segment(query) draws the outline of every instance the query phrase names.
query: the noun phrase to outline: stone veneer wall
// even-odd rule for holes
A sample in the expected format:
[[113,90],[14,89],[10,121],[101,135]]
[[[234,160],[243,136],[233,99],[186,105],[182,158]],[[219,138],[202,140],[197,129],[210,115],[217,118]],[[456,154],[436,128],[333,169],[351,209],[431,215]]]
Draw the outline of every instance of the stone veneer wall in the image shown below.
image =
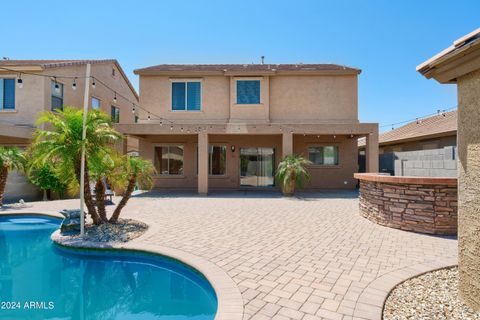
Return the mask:
[[360,211],[361,215],[373,222],[382,225],[403,230],[411,231],[430,234],[445,235],[453,235],[457,234],[457,185],[434,185],[399,183],[392,183],[369,181],[360,179]]

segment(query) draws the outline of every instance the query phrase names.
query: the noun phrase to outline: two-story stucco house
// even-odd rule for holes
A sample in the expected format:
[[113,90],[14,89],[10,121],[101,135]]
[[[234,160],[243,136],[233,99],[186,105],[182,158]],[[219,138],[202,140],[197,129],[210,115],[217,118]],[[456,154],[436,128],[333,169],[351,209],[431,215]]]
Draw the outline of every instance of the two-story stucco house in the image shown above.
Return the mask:
[[[61,109],[65,106],[74,106],[83,109],[86,69],[86,65],[91,64],[91,76],[97,81],[91,80],[90,85],[89,108],[99,109],[112,116],[113,122],[126,123],[134,123],[136,117],[131,113],[132,101],[138,104],[138,95],[116,59],[108,60],[0,60],[0,145],[26,147],[30,143],[35,126],[35,122],[41,112]],[[7,183],[5,199],[10,200],[22,198],[27,199],[32,199],[38,196],[38,190],[26,182],[25,178],[17,174],[11,174]],[[138,151],[138,142],[134,139],[127,139],[128,143],[125,147],[127,151]],[[104,87],[101,83],[106,84],[109,88]]]
[[134,110],[140,120],[135,124],[121,124],[116,127],[125,134],[139,137],[139,153],[153,162],[156,168],[155,187],[169,189],[197,189],[201,195],[216,189],[268,188],[277,186],[274,177],[276,168],[284,155],[302,154],[313,162],[310,168],[311,178],[306,189],[335,188],[354,188],[356,184],[352,174],[358,170],[357,151],[357,139],[365,135],[367,143],[367,171],[378,171],[378,125],[373,123],[359,123],[358,116],[357,78],[360,73],[359,69],[330,64],[254,64],[246,65],[230,64],[225,65],[161,65],[135,70],[140,77],[140,110]]

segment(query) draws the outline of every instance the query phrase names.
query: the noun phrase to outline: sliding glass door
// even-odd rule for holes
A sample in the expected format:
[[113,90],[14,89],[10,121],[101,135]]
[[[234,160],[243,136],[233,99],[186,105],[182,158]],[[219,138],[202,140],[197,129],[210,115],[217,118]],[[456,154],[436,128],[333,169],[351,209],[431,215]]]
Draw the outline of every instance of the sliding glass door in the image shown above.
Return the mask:
[[259,187],[267,187],[274,186],[274,177],[275,157],[274,148],[240,148],[240,186]]

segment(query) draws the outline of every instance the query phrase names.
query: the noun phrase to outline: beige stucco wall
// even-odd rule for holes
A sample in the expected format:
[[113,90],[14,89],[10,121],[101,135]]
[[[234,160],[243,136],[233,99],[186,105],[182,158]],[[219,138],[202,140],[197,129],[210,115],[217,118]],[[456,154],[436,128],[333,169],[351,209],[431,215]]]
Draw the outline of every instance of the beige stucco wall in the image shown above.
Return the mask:
[[[24,74],[22,74],[22,79],[24,85],[22,89],[15,86],[15,110],[0,110],[0,126],[2,123],[26,125],[33,125],[36,119],[38,114],[44,110],[45,102],[44,88],[46,80],[45,78],[41,77]],[[12,78],[17,79],[17,74],[6,73],[0,72],[0,78]]]
[[[262,122],[305,122],[316,123],[327,122],[354,123],[358,122],[357,98],[357,75],[281,75],[256,77],[212,76],[206,75],[195,78],[146,75],[141,75],[140,80],[140,104],[149,111],[168,119],[198,121]],[[171,111],[171,81],[182,79],[189,80],[200,80],[202,84],[201,95],[201,111],[197,112],[189,111]],[[261,105],[236,105],[236,79],[261,79]],[[148,116],[144,112],[140,112],[140,118],[144,119]]]
[[41,199],[43,194],[40,190],[30,183],[24,175],[15,171],[11,171],[8,176],[7,181],[4,198],[6,202],[13,202],[22,199],[26,201],[36,201]]
[[335,139],[331,136],[315,136],[309,135],[305,136],[301,135],[294,135],[294,146],[293,150],[294,154],[301,154],[308,159],[308,148],[316,146],[339,146],[339,166],[323,166],[313,165],[309,166],[309,171],[311,175],[311,180],[304,185],[308,189],[352,189],[356,187],[357,181],[352,175],[358,171],[358,158],[356,146],[357,142],[357,138],[351,138],[347,136],[337,136]]
[[[51,110],[51,80],[46,77],[40,77],[26,74],[22,74],[23,88],[15,87],[15,111],[5,110],[0,111],[0,123],[30,125],[34,124],[40,112]],[[58,78],[57,82],[64,84],[64,105],[70,105],[81,108],[83,107],[84,91],[85,80],[80,77],[85,77],[86,65],[74,66],[48,69],[44,71],[31,71],[45,75],[70,76],[78,76],[76,90],[72,89],[73,80]],[[92,64],[92,75],[107,84],[119,93],[128,98],[128,100],[136,102],[137,100],[119,71],[113,63],[102,63],[100,64]],[[91,88],[90,93],[89,106],[91,106],[91,96],[101,99],[101,109],[105,112],[110,115],[110,107],[113,105],[120,107],[120,123],[134,123],[134,117],[131,111],[132,104],[118,97],[117,104],[113,103],[113,93],[97,82],[95,89]],[[17,78],[18,74],[14,74],[6,72],[0,72],[0,78]],[[112,76],[112,68],[116,69],[115,76]]]
[[[294,135],[294,153],[308,156],[308,146],[339,145],[340,165],[327,167],[315,166],[310,166],[311,180],[305,186],[305,190],[320,189],[348,189],[355,188],[357,182],[353,177],[353,173],[357,172],[356,139],[340,136],[335,139],[330,136],[312,136]],[[240,148],[255,147],[273,147],[275,151],[275,169],[281,160],[282,154],[282,135],[209,135],[209,145],[223,145],[227,146],[226,176],[209,176],[209,190],[226,189],[240,189]],[[140,154],[153,162],[154,158],[153,148],[157,145],[180,144],[184,146],[184,176],[164,176],[156,175],[155,180],[155,188],[164,189],[186,189],[197,190],[197,135],[156,135],[140,140]],[[231,151],[231,146],[235,146],[235,152]]]
[[480,68],[476,71],[468,74],[457,79],[458,87],[458,144],[459,164],[458,168],[459,178],[459,219],[459,260],[460,280],[459,287],[461,297],[475,309],[480,310],[480,131],[478,125],[480,121]]
[[273,121],[303,121],[307,120],[311,121],[330,122],[334,120],[351,122],[358,120],[357,99],[357,75],[349,75],[294,76],[281,76],[271,77],[270,82],[270,119]]
[[[184,120],[221,120],[226,121],[229,117],[230,85],[228,77],[220,76],[209,76],[193,78],[174,78],[166,76],[140,76],[140,105],[151,112],[167,119]],[[180,81],[183,80],[201,81],[201,111],[171,111],[171,85],[172,81]],[[148,117],[144,111],[139,110],[139,117],[144,120]]]

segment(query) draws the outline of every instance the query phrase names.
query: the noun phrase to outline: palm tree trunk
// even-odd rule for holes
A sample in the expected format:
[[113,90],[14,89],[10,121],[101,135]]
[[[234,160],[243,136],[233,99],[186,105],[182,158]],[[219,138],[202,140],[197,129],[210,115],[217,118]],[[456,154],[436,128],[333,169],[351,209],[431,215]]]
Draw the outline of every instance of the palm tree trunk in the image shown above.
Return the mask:
[[134,190],[136,182],[136,178],[137,177],[133,176],[129,179],[129,182],[126,190],[121,200],[115,209],[109,221],[109,222],[113,223],[117,222],[121,211],[125,206],[130,198]]
[[100,218],[103,222],[108,222],[105,206],[105,186],[103,180],[101,178],[96,181],[95,189],[96,207],[97,205],[98,214]]
[[4,194],[6,186],[7,179],[8,175],[8,170],[6,166],[2,166],[1,168],[0,166],[0,207],[3,206],[3,202]]
[[[94,205],[93,202],[89,180],[89,176],[87,166],[87,161],[85,161],[85,165],[84,188],[84,199],[86,207],[87,207],[88,213],[92,218],[93,222],[97,225],[102,224],[102,222],[97,213]],[[81,172],[80,161],[77,162],[78,165],[75,167],[76,177],[77,175],[77,180],[80,181]]]

